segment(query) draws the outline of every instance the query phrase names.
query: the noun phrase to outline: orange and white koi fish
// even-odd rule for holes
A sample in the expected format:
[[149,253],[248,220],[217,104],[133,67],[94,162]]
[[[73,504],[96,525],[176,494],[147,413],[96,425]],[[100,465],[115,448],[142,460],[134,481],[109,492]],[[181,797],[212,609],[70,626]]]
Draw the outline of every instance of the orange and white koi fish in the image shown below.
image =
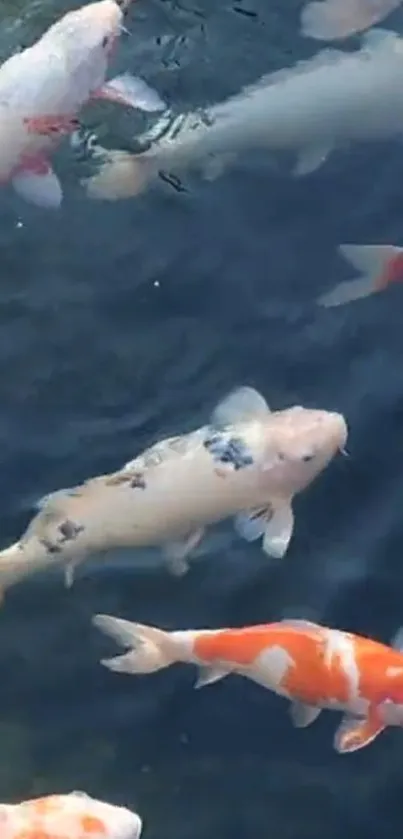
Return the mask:
[[[125,73],[105,83],[109,59],[122,28],[123,12],[115,0],[98,0],[66,15],[50,27],[34,45],[12,56],[0,67],[0,184],[11,182],[15,190],[27,200],[42,207],[58,208],[62,200],[62,187],[49,162],[49,157],[64,135],[72,132],[78,127],[77,115],[86,103],[94,99],[104,99],[133,107],[147,107],[144,94],[145,82]],[[163,109],[164,105],[155,93],[153,100],[150,92],[149,110]]]
[[25,801],[18,804],[0,804],[0,831],[1,839],[139,839],[142,829],[142,821],[137,814],[123,807],[109,804],[94,799],[85,793],[76,791],[63,795],[54,795]]
[[358,278],[338,284],[330,291],[320,296],[316,302],[320,305],[326,307],[332,307],[344,304],[385,290],[393,283],[403,282],[403,248],[391,245],[341,245],[338,251],[361,273]]
[[346,421],[339,413],[295,407],[272,413],[263,397],[252,388],[244,387],[233,392],[215,408],[209,424],[187,434],[160,441],[114,473],[90,479],[78,486],[50,494],[39,502],[39,511],[19,541],[0,552],[0,592],[35,571],[59,565],[66,569],[66,583],[71,586],[74,567],[88,555],[113,549],[163,545],[165,557],[173,573],[180,574],[188,570],[187,558],[202,537],[206,526],[234,516],[237,532],[249,542],[263,537],[263,549],[270,556],[281,557],[286,553],[294,527],[292,501],[295,494],[305,489],[347,443]]
[[122,655],[100,662],[114,672],[135,674],[150,673],[179,662],[194,664],[199,668],[198,688],[213,683],[231,674],[243,676],[289,700],[291,719],[296,728],[305,728],[316,720],[323,708],[345,713],[335,735],[334,747],[339,754],[356,751],[368,745],[388,726],[403,726],[403,631],[399,630],[392,647],[371,639],[302,620],[285,620],[276,623],[232,629],[165,631],[105,615],[95,615],[92,624],[130,650]]
[[303,35],[316,39],[330,41],[348,37],[353,34],[363,31],[380,22],[401,5],[402,0],[314,0],[305,5],[301,14],[301,30]]

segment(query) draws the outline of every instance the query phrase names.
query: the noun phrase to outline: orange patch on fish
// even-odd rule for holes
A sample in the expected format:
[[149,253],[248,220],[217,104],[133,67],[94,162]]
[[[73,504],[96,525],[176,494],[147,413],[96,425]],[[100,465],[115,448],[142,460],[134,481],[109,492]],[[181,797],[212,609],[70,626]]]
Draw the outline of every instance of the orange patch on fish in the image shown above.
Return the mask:
[[[197,657],[207,662],[219,660],[242,666],[251,665],[264,650],[272,646],[281,646],[292,655],[290,644],[290,638],[298,645],[302,636],[301,632],[290,629],[286,630],[282,623],[269,625],[258,625],[251,628],[246,628],[223,630],[215,634],[210,635],[202,633],[195,638],[194,645],[194,651]],[[307,631],[307,637],[321,637],[312,631]]]
[[335,651],[330,660],[326,662],[326,637],[315,637],[301,632],[300,637],[288,638],[284,645],[295,662],[295,666],[290,667],[282,681],[282,687],[286,689],[289,694],[309,704],[319,704],[332,700],[342,703],[348,702],[349,696],[349,681],[348,676],[345,672],[340,655]]
[[105,825],[103,821],[97,817],[96,817],[89,814],[80,817],[80,826],[82,831],[90,836],[95,835],[99,836],[106,835],[107,831]]
[[34,816],[46,816],[61,809],[61,801],[58,795],[52,796],[42,797],[24,803],[21,805],[28,808],[33,811]]

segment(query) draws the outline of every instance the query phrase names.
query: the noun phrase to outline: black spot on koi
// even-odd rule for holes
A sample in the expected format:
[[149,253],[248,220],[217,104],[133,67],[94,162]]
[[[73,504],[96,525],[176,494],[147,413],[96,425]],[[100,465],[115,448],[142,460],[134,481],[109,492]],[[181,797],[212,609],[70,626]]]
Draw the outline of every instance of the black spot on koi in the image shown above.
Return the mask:
[[60,544],[64,544],[65,542],[73,540],[85,529],[83,525],[78,525],[70,520],[66,519],[59,527],[58,529],[61,534],[62,538],[60,541]]
[[229,437],[224,433],[215,431],[208,434],[203,444],[210,453],[216,462],[232,464],[236,471],[240,469],[253,464],[254,460],[243,440],[238,437]]
[[77,538],[78,535],[85,530],[84,526],[78,525],[70,520],[67,519],[59,525],[58,530],[60,537],[53,541],[45,537],[40,539],[41,544],[44,546],[49,554],[59,554],[62,550],[62,546],[67,542],[72,541]]

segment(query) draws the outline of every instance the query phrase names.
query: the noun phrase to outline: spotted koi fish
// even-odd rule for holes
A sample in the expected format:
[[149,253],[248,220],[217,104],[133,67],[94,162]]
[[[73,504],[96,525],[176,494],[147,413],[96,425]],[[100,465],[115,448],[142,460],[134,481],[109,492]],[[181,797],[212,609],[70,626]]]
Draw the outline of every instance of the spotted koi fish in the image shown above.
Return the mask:
[[75,791],[65,795],[52,795],[15,804],[0,804],[0,831],[1,839],[139,839],[142,828],[142,821],[138,815],[128,809],[95,800],[83,792]]
[[339,754],[349,753],[367,746],[388,726],[403,726],[403,630],[399,631],[391,646],[360,636],[303,620],[284,620],[276,623],[231,629],[173,631],[169,632],[105,615],[96,615],[92,621],[96,627],[129,649],[125,654],[100,662],[114,672],[137,674],[153,672],[179,662],[191,663],[199,667],[199,676],[195,686],[199,688],[233,674],[244,676],[290,701],[291,718],[295,727],[305,728],[315,721],[323,708],[343,712],[344,716],[335,734],[334,747]]
[[115,472],[90,479],[75,487],[59,490],[44,497],[38,504],[39,510],[18,542],[0,552],[0,592],[34,572],[54,566],[64,567],[68,586],[72,584],[75,567],[88,555],[117,548],[152,547],[162,546],[164,559],[172,573],[179,575],[188,571],[188,560],[207,527],[233,516],[237,533],[248,542],[262,539],[265,554],[280,559],[286,553],[294,529],[293,496],[307,487],[345,445],[347,437],[347,427],[343,416],[337,413],[294,406],[286,410],[271,412],[264,398],[252,388],[244,387],[231,393],[216,406],[208,424],[186,434],[159,441]]

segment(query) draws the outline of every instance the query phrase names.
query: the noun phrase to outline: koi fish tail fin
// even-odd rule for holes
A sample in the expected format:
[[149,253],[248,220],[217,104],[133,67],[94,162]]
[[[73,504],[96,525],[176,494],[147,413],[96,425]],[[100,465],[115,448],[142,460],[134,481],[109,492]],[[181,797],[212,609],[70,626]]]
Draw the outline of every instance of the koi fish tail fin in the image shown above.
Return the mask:
[[129,198],[137,195],[145,190],[151,178],[151,168],[147,159],[141,159],[142,155],[135,155],[125,151],[112,150],[106,155],[104,160],[100,163],[98,171],[95,175],[81,180],[81,184],[89,198],[96,200],[107,200],[112,201]]
[[133,674],[150,673],[169,666],[177,660],[175,645],[170,633],[153,627],[135,623],[105,615],[98,614],[93,617],[92,624],[124,646],[129,648],[128,652],[113,658],[101,660],[101,664],[113,671]]
[[357,299],[366,297],[374,293],[382,291],[392,282],[403,278],[403,266],[400,262],[400,258],[403,253],[403,249],[392,245],[340,245],[339,250],[343,257],[353,265],[361,275],[355,279],[337,284],[331,291],[320,296],[317,300],[318,304],[325,307],[332,307],[344,304]]

